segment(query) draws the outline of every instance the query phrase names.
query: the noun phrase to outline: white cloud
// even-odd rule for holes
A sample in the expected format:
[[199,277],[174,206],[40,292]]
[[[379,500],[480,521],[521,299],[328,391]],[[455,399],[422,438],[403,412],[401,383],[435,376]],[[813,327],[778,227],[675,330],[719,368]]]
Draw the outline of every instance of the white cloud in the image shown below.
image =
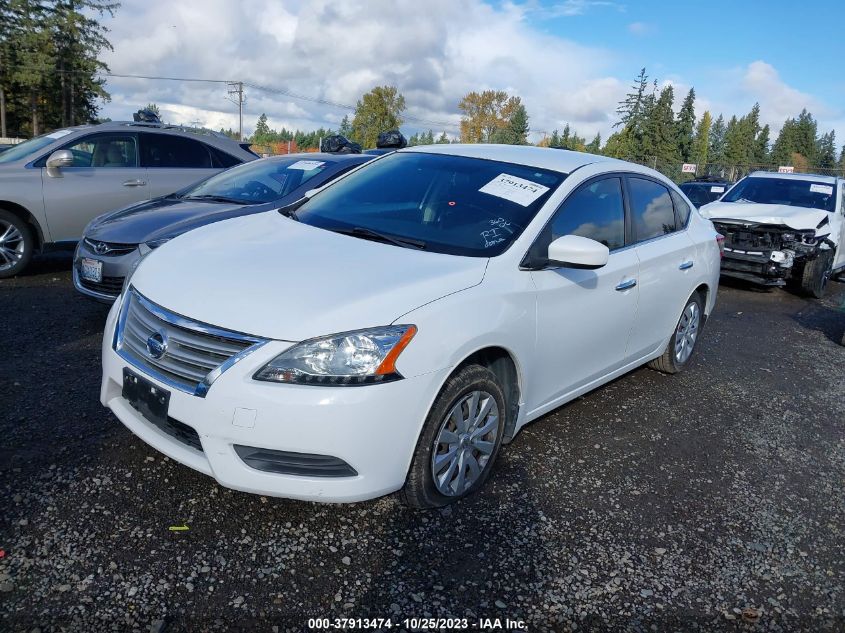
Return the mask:
[[[525,5],[506,4],[495,7],[478,0],[334,2],[318,0],[303,3],[256,0],[235,3],[224,0],[183,0],[176,4],[162,0],[125,0],[110,26],[114,52],[106,56],[114,73],[243,80],[353,106],[363,93],[379,84],[395,84],[406,97],[409,115],[430,121],[447,123],[454,134],[460,118],[457,103],[468,90],[503,89],[523,97],[535,130],[550,130],[566,121],[586,132],[603,127],[601,112],[612,111],[618,96],[611,88],[615,80],[606,76],[611,53],[537,31],[527,23]],[[237,126],[236,110],[226,99],[225,85],[111,78],[107,84],[114,97],[103,113],[113,118],[128,118],[134,110],[148,102],[157,102],[176,123],[199,119],[207,126]],[[244,127],[251,130],[262,111],[267,113],[271,126],[301,127],[336,126],[347,111],[248,88]],[[572,11],[609,3],[573,1],[562,4]],[[438,132],[445,126],[408,120],[407,129],[433,128]]]
[[[408,120],[404,128],[408,133],[429,128],[456,134],[460,115],[456,103],[469,90],[502,89],[522,96],[536,137],[568,124],[588,139],[598,131],[606,138],[616,117],[615,108],[631,84],[630,78],[616,78],[610,70],[619,60],[610,48],[586,45],[550,34],[533,23],[538,11],[557,10],[562,17],[600,8],[624,10],[624,4],[599,0],[569,0],[550,7],[511,2],[493,5],[480,0],[349,0],[341,3],[328,0],[179,0],[125,0],[109,24],[114,51],[105,57],[114,73],[240,80],[352,106],[362,94],[377,84],[395,84],[407,99],[408,115],[434,123]],[[843,120],[845,115],[786,84],[771,65],[759,60],[742,67],[719,71],[719,80],[698,89],[700,78],[666,73],[676,87],[676,107],[691,84],[697,86],[699,116],[707,106],[715,113],[743,114],[759,99],[764,120],[778,128],[784,119],[807,107],[820,119]],[[102,115],[124,120],[145,103],[157,102],[170,122],[187,123],[197,120],[208,127],[237,127],[237,108],[228,100],[225,84],[110,78],[107,87],[114,98]],[[347,110],[247,87],[244,123],[248,134],[263,111],[272,127],[311,129],[321,126],[337,126]],[[641,65],[641,60],[630,60],[632,75]]]

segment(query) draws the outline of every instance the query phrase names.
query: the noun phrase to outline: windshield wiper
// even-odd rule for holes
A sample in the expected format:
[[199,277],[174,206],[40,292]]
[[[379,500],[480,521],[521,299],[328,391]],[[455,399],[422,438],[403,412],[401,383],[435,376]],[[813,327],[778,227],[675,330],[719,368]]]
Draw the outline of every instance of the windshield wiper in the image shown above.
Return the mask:
[[410,247],[418,249],[425,249],[427,244],[423,241],[410,238],[393,236],[376,231],[363,227],[354,227],[349,229],[329,229],[335,232],[352,236],[391,244],[402,247]]
[[243,205],[255,204],[255,203],[248,201],[228,197],[215,195],[201,195],[197,196],[187,196],[182,199],[189,200],[208,201],[225,203]]

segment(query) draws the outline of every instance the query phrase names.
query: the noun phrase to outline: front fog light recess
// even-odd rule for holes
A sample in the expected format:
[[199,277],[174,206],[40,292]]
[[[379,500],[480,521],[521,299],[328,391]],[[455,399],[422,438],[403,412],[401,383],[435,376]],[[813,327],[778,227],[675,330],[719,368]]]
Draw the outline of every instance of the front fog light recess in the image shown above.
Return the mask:
[[402,378],[395,366],[397,358],[415,335],[417,328],[413,325],[395,325],[342,333],[308,340],[293,346],[275,358],[254,375],[255,380],[274,382],[332,386],[347,386],[382,383]]

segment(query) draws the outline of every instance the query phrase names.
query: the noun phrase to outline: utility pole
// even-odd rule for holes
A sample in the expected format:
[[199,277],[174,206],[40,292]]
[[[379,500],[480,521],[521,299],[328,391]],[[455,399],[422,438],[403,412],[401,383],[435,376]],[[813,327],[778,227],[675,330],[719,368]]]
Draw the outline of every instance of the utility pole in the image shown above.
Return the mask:
[[236,97],[228,99],[238,106],[239,116],[239,140],[244,141],[243,132],[243,108],[244,102],[243,81],[232,82],[227,82],[228,90],[228,95]]

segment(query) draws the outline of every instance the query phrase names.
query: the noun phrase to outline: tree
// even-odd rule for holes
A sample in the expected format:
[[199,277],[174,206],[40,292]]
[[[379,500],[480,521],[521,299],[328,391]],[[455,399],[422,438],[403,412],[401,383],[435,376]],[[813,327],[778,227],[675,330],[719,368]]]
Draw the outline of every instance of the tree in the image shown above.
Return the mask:
[[785,121],[772,148],[771,155],[772,162],[778,165],[785,165],[789,163],[795,146],[796,127],[797,125],[795,119],[791,118]]
[[436,144],[448,144],[451,142],[449,138],[444,131],[441,134],[436,141]]
[[824,169],[833,169],[836,165],[836,155],[835,132],[831,131],[820,137],[817,145],[815,166]]
[[403,121],[402,114],[406,108],[405,98],[394,86],[377,86],[363,96],[357,103],[352,123],[352,131],[351,138],[365,147],[374,147],[379,133],[385,131],[399,128]]
[[488,90],[480,93],[474,91],[465,95],[458,104],[463,113],[460,125],[461,135],[461,141],[467,143],[490,143],[497,131],[508,123],[516,109],[521,105],[520,97],[510,96],[504,91]]
[[529,118],[525,107],[520,103],[514,109],[505,125],[497,130],[494,135],[493,140],[498,143],[516,145],[525,145],[528,141],[527,139],[529,131]]
[[643,151],[649,151],[648,155],[638,156],[641,160],[651,156],[662,162],[676,162],[678,158],[678,150],[677,137],[673,111],[674,93],[673,86],[669,83],[660,93],[659,97],[649,109],[648,116],[645,126],[644,143]]
[[838,166],[840,170],[845,170],[845,144],[844,144],[841,149],[839,157]]
[[753,162],[756,165],[766,165],[769,161],[769,151],[770,129],[769,125],[765,124],[761,129],[756,138],[754,143]]
[[595,154],[599,154],[601,150],[601,134],[597,133],[591,142],[587,144],[585,149],[587,153]]
[[339,130],[339,134],[347,138],[351,137],[353,132],[351,123],[347,114],[342,119]]
[[705,111],[698,123],[696,128],[691,151],[690,160],[702,168],[708,161],[708,156],[710,133],[712,122],[712,117],[709,111]]
[[676,130],[678,152],[682,162],[689,162],[691,158],[693,149],[695,118],[695,89],[691,88],[684,100],[678,115]]
[[7,135],[37,134],[44,129],[98,120],[99,102],[110,99],[100,74],[109,69],[98,59],[102,50],[112,48],[106,37],[107,30],[99,21],[105,14],[113,15],[118,4],[109,0],[4,0],[0,5],[0,133]]
[[710,164],[722,165],[725,157],[725,140],[726,128],[723,116],[720,114],[711,127],[709,135],[708,155]]
[[259,117],[251,141],[254,143],[264,143],[272,141],[266,113],[262,113]]

